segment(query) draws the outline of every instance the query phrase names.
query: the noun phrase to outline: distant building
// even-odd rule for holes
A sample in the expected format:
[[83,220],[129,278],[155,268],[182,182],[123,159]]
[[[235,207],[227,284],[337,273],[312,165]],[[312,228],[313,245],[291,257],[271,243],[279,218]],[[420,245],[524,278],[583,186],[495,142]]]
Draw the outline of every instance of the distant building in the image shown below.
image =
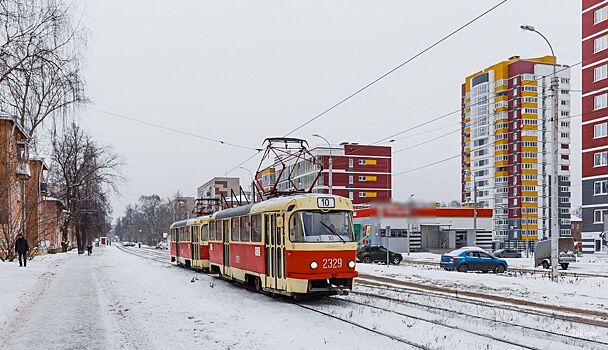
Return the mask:
[[582,138],[582,229],[583,253],[608,252],[608,241],[599,235],[606,230],[606,215],[608,208],[608,92],[608,43],[608,2],[596,0],[582,0]]
[[[411,208],[403,204],[395,203],[373,205],[368,208],[355,210],[354,217],[354,225],[357,241],[361,244],[374,244],[386,246],[391,250],[402,252],[407,250],[407,237],[410,236],[410,251],[445,251],[466,246],[476,245],[485,249],[494,249],[496,244],[493,240],[492,225],[492,209],[477,209],[477,215],[472,208],[418,207]],[[474,223],[476,215],[477,233],[475,236]],[[387,231],[390,226],[390,234],[387,239]]]
[[195,205],[195,197],[187,197],[181,196],[177,197],[168,203],[162,205],[163,207],[168,209],[171,213],[173,217],[173,221],[177,221],[187,219],[193,216],[192,211]]
[[[392,180],[391,147],[384,146],[362,145],[350,143],[343,143],[338,147],[331,147],[332,169],[332,193],[351,199],[354,204],[360,204],[376,202],[389,202],[392,197]],[[323,170],[317,182],[313,184],[319,170],[319,166],[313,166],[311,162],[302,160],[295,164],[287,164],[293,167],[292,179],[299,188],[308,189],[312,186],[312,192],[317,193],[329,193],[329,169],[330,147],[317,147],[310,150],[311,154],[316,157],[323,166]],[[268,188],[275,183],[275,168],[267,168],[260,171],[258,178],[264,188]],[[284,177],[277,185],[277,189],[284,190],[293,189],[291,184]]]
[[515,56],[466,77],[462,88],[462,156],[461,189],[463,205],[472,206],[474,201],[474,188],[477,188],[477,202],[479,206],[494,209],[493,230],[498,240],[515,244],[550,237],[550,206],[551,142],[552,92],[550,88],[553,67],[557,66],[559,99],[558,114],[562,120],[559,127],[559,169],[559,224],[561,236],[570,236],[570,122],[568,118],[570,114],[570,71],[557,64],[554,56],[525,59]]
[[236,177],[215,177],[204,184],[198,187],[197,192],[197,198],[215,198],[220,199],[222,195],[226,198],[231,197],[231,190],[237,195],[239,194],[240,184],[240,179]]

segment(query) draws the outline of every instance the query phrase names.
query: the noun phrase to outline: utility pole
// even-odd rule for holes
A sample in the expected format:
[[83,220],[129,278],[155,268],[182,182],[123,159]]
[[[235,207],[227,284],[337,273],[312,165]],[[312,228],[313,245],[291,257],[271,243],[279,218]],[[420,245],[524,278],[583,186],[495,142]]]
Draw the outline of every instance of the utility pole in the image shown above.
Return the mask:
[[474,213],[473,222],[473,232],[474,230],[473,236],[472,245],[476,247],[477,226],[477,189],[476,178],[473,172],[471,171],[465,171],[465,176],[467,172],[471,177],[473,185],[473,215]]
[[387,249],[386,256],[386,263],[387,267],[388,267],[390,263],[389,252],[389,239],[391,234],[391,230],[390,226],[386,226],[385,232],[386,240],[386,251]]
[[[551,80],[551,89],[553,93],[552,102],[553,116],[551,126],[552,139],[551,142],[551,163],[550,199],[551,247],[551,275],[552,281],[557,281],[559,276],[558,267],[558,248],[560,231],[559,228],[560,224],[559,219],[559,163],[559,157],[558,153],[559,145],[559,114],[558,110],[559,106],[559,80],[556,74],[556,66],[557,62],[553,63],[553,72]],[[546,37],[532,26],[528,25],[523,25],[520,27],[524,30],[534,32],[540,35],[546,41],[551,51],[552,56],[556,59],[552,46]]]
[[328,192],[331,196],[332,192],[333,174],[333,163],[332,150],[330,142],[324,137],[318,134],[314,134],[312,136],[314,137],[318,137],[322,139],[327,143],[329,151],[329,161],[328,159],[329,167],[329,181],[328,179],[329,190]]

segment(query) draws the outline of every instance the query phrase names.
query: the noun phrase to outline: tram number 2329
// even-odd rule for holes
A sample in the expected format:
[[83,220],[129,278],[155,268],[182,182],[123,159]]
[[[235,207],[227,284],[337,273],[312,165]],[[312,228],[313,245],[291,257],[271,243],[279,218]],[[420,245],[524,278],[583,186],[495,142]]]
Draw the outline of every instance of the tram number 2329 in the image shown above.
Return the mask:
[[321,197],[317,199],[318,204],[317,202],[319,208],[335,208],[335,198],[329,197]]
[[327,259],[323,259],[323,268],[326,269],[332,269],[341,268],[342,266],[342,259],[340,258],[325,258]]

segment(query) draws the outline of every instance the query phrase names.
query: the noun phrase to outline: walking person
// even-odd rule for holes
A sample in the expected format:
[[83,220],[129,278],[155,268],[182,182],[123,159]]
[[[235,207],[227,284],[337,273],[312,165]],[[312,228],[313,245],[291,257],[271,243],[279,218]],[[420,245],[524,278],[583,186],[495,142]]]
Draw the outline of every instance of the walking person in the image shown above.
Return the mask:
[[92,246],[90,242],[87,247],[88,256],[90,256],[92,253]]
[[19,233],[15,242],[15,251],[18,255],[19,263],[20,267],[26,267],[27,263],[27,253],[29,250],[29,246],[27,241],[24,236],[20,233]]

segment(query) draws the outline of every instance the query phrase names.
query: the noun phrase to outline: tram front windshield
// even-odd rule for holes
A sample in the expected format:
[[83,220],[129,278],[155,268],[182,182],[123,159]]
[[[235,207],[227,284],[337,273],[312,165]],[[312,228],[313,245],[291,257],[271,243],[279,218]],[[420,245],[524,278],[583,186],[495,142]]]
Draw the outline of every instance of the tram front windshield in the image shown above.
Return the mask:
[[352,242],[353,238],[352,217],[350,212],[344,211],[324,212],[318,211],[301,211],[292,215],[290,224],[291,238],[293,242]]

